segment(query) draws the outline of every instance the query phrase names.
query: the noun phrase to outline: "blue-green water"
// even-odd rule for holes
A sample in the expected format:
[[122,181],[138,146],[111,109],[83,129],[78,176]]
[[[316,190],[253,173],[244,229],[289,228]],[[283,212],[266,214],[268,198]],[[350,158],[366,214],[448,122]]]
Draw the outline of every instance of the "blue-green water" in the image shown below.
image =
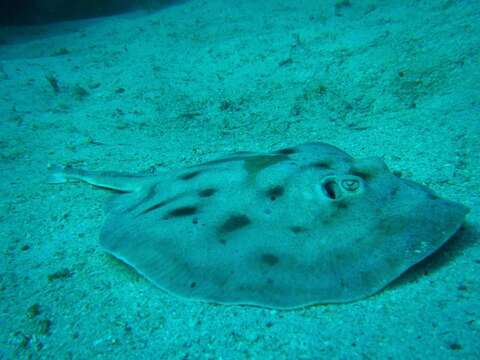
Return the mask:
[[[476,1],[350,1],[185,1],[165,4],[146,2],[128,8],[130,12],[93,11],[89,14],[110,16],[54,22],[46,21],[61,18],[60,4],[47,15],[40,11],[22,20],[19,11],[1,17],[0,40],[0,224],[2,258],[0,262],[0,359],[291,359],[476,359],[480,357],[479,235],[480,144],[480,4]],[[289,311],[188,301],[163,292],[100,248],[98,239],[105,216],[104,204],[111,195],[75,184],[47,184],[48,164],[60,164],[83,168],[145,173],[189,166],[237,151],[265,152],[317,140],[332,144],[357,157],[380,156],[396,174],[426,185],[442,196],[471,208],[464,226],[445,246],[376,295],[352,303],[320,305]],[[88,6],[78,17],[89,15]]]

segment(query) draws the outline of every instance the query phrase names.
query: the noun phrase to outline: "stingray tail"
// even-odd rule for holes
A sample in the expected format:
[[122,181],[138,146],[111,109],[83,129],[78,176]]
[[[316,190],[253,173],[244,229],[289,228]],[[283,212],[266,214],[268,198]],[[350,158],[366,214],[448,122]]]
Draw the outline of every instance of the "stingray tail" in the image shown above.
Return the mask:
[[81,181],[98,187],[105,188],[122,192],[131,192],[139,190],[152,176],[140,175],[135,175],[117,172],[88,171],[86,170],[73,168],[69,166],[65,167],[54,165],[49,167],[48,183],[54,184]]

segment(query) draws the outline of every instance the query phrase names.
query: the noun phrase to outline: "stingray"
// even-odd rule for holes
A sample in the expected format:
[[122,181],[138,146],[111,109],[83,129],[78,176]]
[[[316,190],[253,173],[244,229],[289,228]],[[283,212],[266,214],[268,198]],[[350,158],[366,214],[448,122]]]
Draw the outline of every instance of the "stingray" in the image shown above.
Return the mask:
[[441,247],[461,226],[469,210],[463,205],[441,198],[425,186],[394,175],[379,157],[356,159],[336,147],[323,143],[309,143],[266,153],[242,152],[194,166],[170,170],[153,175],[138,175],[113,172],[95,172],[65,167],[52,169],[50,182],[83,181],[99,187],[116,190],[117,194],[108,205],[107,217],[100,236],[100,244],[115,257],[128,264],[160,288],[179,297],[216,303],[253,305],[281,309],[292,309],[314,304],[349,302],[367,297],[381,290],[409,268]]

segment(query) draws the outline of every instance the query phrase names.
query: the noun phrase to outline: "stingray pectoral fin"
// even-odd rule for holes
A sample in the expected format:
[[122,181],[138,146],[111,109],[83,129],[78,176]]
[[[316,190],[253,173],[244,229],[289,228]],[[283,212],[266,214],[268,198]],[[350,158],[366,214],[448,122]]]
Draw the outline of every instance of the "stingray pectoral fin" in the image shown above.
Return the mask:
[[95,186],[114,190],[124,192],[133,192],[138,190],[147,182],[151,179],[151,176],[141,175],[135,175],[118,172],[98,172],[72,168],[73,167],[51,166],[50,165],[48,183],[60,183],[75,182],[79,181],[88,183]]

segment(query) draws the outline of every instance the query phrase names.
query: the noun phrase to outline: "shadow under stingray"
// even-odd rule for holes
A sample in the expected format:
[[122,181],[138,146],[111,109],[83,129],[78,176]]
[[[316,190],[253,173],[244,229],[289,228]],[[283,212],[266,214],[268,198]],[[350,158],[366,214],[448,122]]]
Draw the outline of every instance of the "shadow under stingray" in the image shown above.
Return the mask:
[[[408,283],[413,283],[423,276],[427,276],[437,271],[444,266],[447,266],[450,261],[459,256],[477,243],[479,238],[480,233],[479,229],[475,227],[471,224],[465,223],[451,238],[436,251],[432,254],[413,266],[390,284],[387,286],[386,290],[402,286]],[[480,262],[480,258],[474,261]]]

